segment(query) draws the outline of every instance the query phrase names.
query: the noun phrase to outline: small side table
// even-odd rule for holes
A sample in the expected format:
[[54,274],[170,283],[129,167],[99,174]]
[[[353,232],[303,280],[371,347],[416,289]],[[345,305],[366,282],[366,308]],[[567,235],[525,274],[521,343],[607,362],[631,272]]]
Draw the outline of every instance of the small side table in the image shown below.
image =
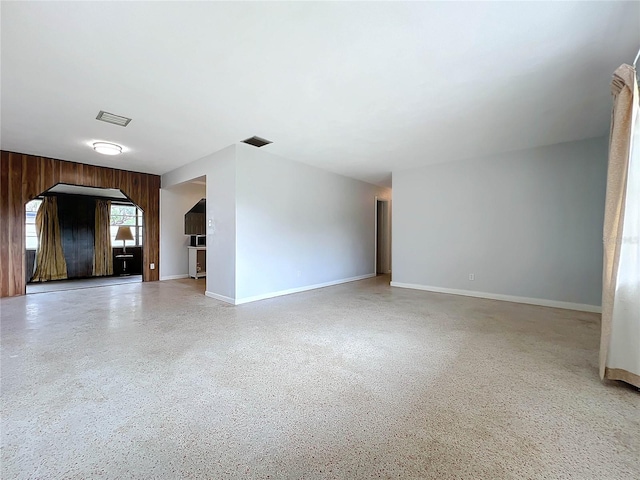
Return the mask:
[[120,254],[115,256],[116,261],[117,260],[121,260],[123,263],[123,267],[122,272],[119,276],[128,276],[129,274],[126,269],[126,264],[127,260],[129,260],[133,259],[133,254]]

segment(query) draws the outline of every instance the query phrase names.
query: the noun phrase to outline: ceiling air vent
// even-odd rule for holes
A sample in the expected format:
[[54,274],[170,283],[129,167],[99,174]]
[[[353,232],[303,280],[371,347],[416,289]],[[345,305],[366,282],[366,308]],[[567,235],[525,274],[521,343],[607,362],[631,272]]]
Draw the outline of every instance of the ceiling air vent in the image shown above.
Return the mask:
[[126,127],[132,120],[129,118],[117,115],[103,111],[100,111],[96,119],[102,121],[116,125]]
[[244,143],[257,147],[261,147],[272,143],[274,142],[261,138],[262,137],[253,136],[253,137],[243,140],[242,143]]

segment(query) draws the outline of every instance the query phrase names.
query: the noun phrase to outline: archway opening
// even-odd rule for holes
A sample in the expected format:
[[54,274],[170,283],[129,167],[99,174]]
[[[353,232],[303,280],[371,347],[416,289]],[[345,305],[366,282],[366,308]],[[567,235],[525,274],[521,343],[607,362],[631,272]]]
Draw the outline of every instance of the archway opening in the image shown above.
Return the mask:
[[[98,188],[59,183],[39,195],[24,206],[25,281],[27,294],[40,293],[141,282],[143,265],[144,211],[119,189]],[[36,228],[38,212],[46,198],[55,199],[55,223],[58,227],[58,233],[49,237],[38,237]],[[64,259],[64,274],[50,276],[45,268],[38,269],[38,260],[43,266],[47,261],[47,251],[60,248]],[[41,218],[40,229],[52,227],[45,227]],[[48,245],[39,245],[43,240]]]

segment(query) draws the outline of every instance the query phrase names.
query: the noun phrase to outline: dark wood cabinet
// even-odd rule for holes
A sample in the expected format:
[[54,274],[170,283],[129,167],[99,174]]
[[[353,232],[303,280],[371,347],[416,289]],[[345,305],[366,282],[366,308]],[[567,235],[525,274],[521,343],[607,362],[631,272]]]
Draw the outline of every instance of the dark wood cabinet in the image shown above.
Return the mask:
[[206,212],[206,199],[201,199],[196,205],[185,214],[185,235],[202,235],[206,233],[206,222],[205,218]]
[[[114,276],[119,276],[125,273],[131,275],[138,275],[142,274],[142,247],[126,247],[126,254],[132,256],[125,258],[119,256],[123,255],[123,247],[112,247],[113,255],[113,260]],[[126,260],[126,273],[124,270],[124,263]]]
[[205,233],[205,213],[194,213],[190,212],[185,215],[185,235],[199,235]]

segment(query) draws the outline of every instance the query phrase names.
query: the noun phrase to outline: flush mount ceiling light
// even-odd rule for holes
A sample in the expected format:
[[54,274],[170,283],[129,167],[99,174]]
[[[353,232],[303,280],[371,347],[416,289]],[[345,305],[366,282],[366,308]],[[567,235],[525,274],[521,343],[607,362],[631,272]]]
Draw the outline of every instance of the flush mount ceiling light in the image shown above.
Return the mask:
[[96,142],[92,144],[95,151],[102,154],[107,155],[117,155],[122,153],[122,147],[116,144],[105,142]]

